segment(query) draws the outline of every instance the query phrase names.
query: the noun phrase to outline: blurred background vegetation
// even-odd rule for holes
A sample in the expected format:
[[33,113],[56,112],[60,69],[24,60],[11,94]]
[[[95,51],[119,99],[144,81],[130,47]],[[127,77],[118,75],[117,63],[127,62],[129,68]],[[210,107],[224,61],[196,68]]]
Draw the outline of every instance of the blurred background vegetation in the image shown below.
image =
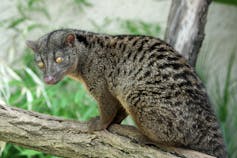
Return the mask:
[[[54,29],[70,27],[98,32],[117,34],[141,34],[150,35],[163,38],[170,4],[171,0],[132,0],[128,1],[124,0],[114,0],[116,1],[102,0],[99,2],[95,0],[54,0],[50,1],[42,0],[15,0],[11,1],[3,0],[0,7],[1,11],[0,18],[0,34],[2,38],[0,40],[0,102],[26,109],[57,116],[79,120],[86,120],[98,114],[96,103],[85,91],[82,85],[76,82],[66,78],[58,84],[53,86],[46,86],[41,80],[40,73],[34,65],[32,52],[26,48],[24,43],[26,39],[36,39],[41,35]],[[229,157],[233,158],[237,158],[237,72],[237,33],[236,29],[237,13],[237,0],[217,0],[210,7],[206,32],[206,38],[203,44],[196,66],[196,70],[206,86],[211,100],[217,115],[220,121],[228,149]],[[56,156],[51,156],[43,153],[27,149],[11,144],[7,144],[2,154],[2,158],[53,158]],[[132,120],[128,119],[124,123],[132,124]]]

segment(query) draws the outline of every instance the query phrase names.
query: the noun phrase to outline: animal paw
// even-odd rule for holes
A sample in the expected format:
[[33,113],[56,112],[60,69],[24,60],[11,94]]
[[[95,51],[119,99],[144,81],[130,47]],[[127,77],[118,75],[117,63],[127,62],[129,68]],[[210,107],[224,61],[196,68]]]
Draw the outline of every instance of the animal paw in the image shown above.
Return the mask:
[[98,116],[96,117],[95,117],[89,120],[88,124],[88,128],[89,132],[98,131],[103,130],[107,128],[107,124],[103,124],[101,121],[99,116]]

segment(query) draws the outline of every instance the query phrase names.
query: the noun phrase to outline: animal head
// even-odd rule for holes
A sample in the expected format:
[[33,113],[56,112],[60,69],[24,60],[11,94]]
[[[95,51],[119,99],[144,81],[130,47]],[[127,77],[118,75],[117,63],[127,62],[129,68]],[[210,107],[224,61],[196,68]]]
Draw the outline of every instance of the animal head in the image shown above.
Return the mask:
[[34,52],[35,60],[36,64],[43,73],[44,77],[44,81],[48,84],[55,84],[61,80],[64,76],[71,73],[76,70],[78,63],[78,58],[79,54],[86,51],[85,44],[86,40],[85,37],[84,37],[74,30],[65,29],[63,30],[57,30],[49,33],[43,36],[42,37],[35,41],[28,41],[26,42],[27,46],[33,50]]

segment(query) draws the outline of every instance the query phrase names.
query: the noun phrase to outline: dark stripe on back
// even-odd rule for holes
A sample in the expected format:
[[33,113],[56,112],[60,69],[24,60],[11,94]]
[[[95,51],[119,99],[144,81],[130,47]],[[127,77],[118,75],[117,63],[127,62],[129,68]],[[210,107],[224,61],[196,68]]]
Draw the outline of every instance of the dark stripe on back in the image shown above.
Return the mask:
[[[86,46],[90,45],[89,44],[89,43],[85,36],[84,35],[76,34],[76,39],[80,42],[84,44]],[[103,45],[101,42],[100,44],[103,46]]]
[[151,51],[155,49],[161,45],[161,43],[157,43],[159,42],[155,43],[149,47],[149,51]]

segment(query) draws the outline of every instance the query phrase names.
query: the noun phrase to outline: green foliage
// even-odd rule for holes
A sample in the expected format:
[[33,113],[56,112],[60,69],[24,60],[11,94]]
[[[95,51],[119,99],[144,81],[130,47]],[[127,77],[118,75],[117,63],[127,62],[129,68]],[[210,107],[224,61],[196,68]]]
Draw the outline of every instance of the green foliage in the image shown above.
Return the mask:
[[27,1],[18,0],[17,3],[16,10],[17,8],[17,16],[14,16],[4,20],[0,22],[0,26],[3,26],[16,31],[16,32],[20,31],[20,27],[24,24],[29,21],[31,21],[32,23],[28,25],[27,26],[26,30],[30,31],[35,28],[40,27],[42,27],[42,23],[41,25],[40,23],[35,21],[33,22],[30,15],[36,13],[50,19],[49,13],[48,12],[45,8],[45,1],[43,0],[25,0]]
[[220,75],[219,68],[217,71],[211,72],[209,71],[209,67],[213,66],[212,62],[206,60],[212,58],[207,56],[209,55],[214,56],[217,54],[211,54],[206,52],[199,55],[198,61],[196,67],[197,72],[200,77],[204,82],[207,86],[208,82],[208,78],[212,77],[210,75],[215,76],[213,85],[209,90],[209,94],[210,98],[213,103],[215,110],[219,120],[220,120],[221,126],[223,132],[227,147],[228,153],[230,158],[234,158],[237,157],[237,151],[236,153],[237,145],[236,141],[237,139],[237,135],[233,134],[237,132],[237,117],[236,113],[237,109],[236,104],[237,100],[236,96],[237,92],[237,78],[233,76],[234,74],[233,72],[235,64],[236,58],[236,50],[234,50],[229,57],[227,65],[222,65],[225,69],[225,74]]
[[227,64],[226,70],[224,86],[221,90],[220,86],[221,84],[220,80],[216,79],[215,89],[215,93],[213,93],[213,97],[215,98],[215,103],[218,108],[217,115],[218,113],[218,117],[221,122],[222,127],[227,144],[228,154],[229,152],[229,157],[237,157],[237,153],[236,151],[237,147],[237,143],[236,142],[237,136],[234,136],[233,133],[236,133],[237,127],[237,119],[236,112],[232,112],[237,110],[236,103],[237,103],[237,99],[235,96],[237,93],[237,85],[234,84],[237,82],[237,80],[232,80],[233,78],[233,71],[236,52],[232,52],[229,58],[228,66]]
[[214,1],[227,4],[233,5],[237,5],[237,0],[214,0]]
[[87,6],[87,7],[91,7],[92,5],[93,4],[87,1],[89,0],[73,0],[75,4],[76,4],[80,7]]
[[51,156],[37,151],[26,149],[16,146],[15,146],[8,144],[5,149],[1,157],[2,158],[58,158],[55,156]]
[[[157,23],[152,23],[139,20],[134,20],[136,19],[130,20],[126,20],[118,18],[115,19],[105,18],[102,24],[99,24],[94,21],[91,21],[92,26],[94,26],[95,30],[98,32],[102,32],[112,25],[115,24],[119,26],[120,26],[120,32],[127,33],[125,34],[142,35],[147,35],[159,37],[161,32],[161,28],[159,24]],[[116,31],[110,32],[111,33],[117,33]]]
[[160,34],[161,29],[159,24],[149,23],[143,21],[137,20],[124,20],[126,21],[122,21],[121,27],[125,29],[125,33],[126,32],[137,35],[140,34],[148,35],[153,36],[158,36],[159,32]]
[[[219,89],[216,90],[218,96],[216,97],[219,97],[215,99],[219,100],[217,102],[219,109],[218,113],[220,121],[222,122],[226,122],[226,119],[228,115],[228,111],[227,107],[229,103],[231,95],[230,89],[231,87],[231,81],[232,75],[231,73],[232,71],[235,58],[235,52],[233,52],[230,57],[229,62],[227,67],[226,76],[224,87],[222,95]],[[216,87],[219,87],[217,86],[221,84],[217,82]]]

